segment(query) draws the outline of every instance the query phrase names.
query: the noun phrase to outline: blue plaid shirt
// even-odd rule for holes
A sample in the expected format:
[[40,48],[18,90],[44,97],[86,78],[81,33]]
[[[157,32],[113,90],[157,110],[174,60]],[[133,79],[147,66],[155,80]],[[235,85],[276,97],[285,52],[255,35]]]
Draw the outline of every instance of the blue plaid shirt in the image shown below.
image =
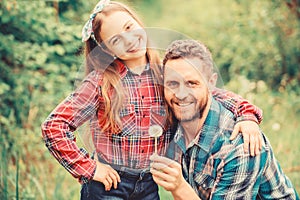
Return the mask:
[[234,116],[219,103],[213,99],[208,115],[200,132],[196,138],[186,147],[182,126],[178,126],[174,140],[170,145],[167,154],[167,156],[181,163],[184,178],[198,194],[201,199],[221,199],[273,199],[289,199],[293,200],[298,199],[297,195],[289,179],[284,174],[275,158],[270,144],[266,137],[262,134],[264,141],[263,148],[260,155],[253,157],[243,151],[243,139],[240,134],[235,140],[231,141],[229,139],[235,124]]

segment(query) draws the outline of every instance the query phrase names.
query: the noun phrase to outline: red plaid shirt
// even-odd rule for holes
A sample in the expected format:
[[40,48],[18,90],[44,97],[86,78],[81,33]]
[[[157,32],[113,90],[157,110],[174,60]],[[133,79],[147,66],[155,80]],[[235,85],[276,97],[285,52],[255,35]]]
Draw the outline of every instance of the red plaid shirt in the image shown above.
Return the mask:
[[[101,131],[98,118],[104,111],[104,99],[101,93],[101,86],[102,76],[100,72],[96,71],[91,72],[77,89],[59,105],[53,111],[42,125],[42,132],[43,138],[47,147],[51,153],[73,176],[81,181],[89,180],[93,177],[96,166],[95,160],[91,159],[86,151],[76,145],[76,138],[73,133],[80,126],[89,121],[93,144],[96,154],[108,163],[133,168],[148,168],[150,163],[149,158],[154,152],[154,138],[149,136],[148,130],[151,125],[157,124],[163,127],[165,126],[166,116],[164,101],[158,86],[155,82],[151,68],[148,65],[141,75],[133,74],[123,63],[119,62],[118,69],[117,69],[120,74],[122,84],[126,93],[125,102],[121,111],[120,115],[123,126],[121,133],[109,134]],[[217,100],[222,102],[225,107],[233,112],[238,117],[242,120],[255,120],[259,122],[263,119],[261,110],[235,94],[230,92],[218,89],[213,92]],[[158,149],[160,153],[164,153],[172,138],[170,130],[168,128],[158,140]]]

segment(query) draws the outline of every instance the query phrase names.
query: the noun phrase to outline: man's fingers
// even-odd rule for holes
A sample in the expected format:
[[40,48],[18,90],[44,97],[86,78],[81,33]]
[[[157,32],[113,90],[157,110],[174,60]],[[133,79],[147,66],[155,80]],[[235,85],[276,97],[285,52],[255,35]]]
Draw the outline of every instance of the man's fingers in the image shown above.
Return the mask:
[[150,168],[150,171],[152,174],[153,175],[160,179],[171,182],[175,180],[174,176],[168,174],[158,170],[154,168]]
[[168,171],[167,168],[170,168],[169,165],[167,165],[163,163],[155,161],[150,164],[151,168],[153,168],[157,170],[166,171],[167,172]]
[[156,154],[153,154],[150,158],[150,160],[154,162],[155,163],[160,163],[165,165],[166,166],[172,167],[177,166],[178,163],[177,162],[166,157],[160,156]]
[[181,169],[179,165],[179,167],[173,167],[169,165],[169,166],[166,165],[161,163],[153,162],[152,162],[150,166],[150,170],[153,169],[157,171],[161,171],[159,172],[170,175],[173,177],[177,177],[179,174],[178,172],[180,171],[181,173]]
[[169,191],[173,189],[174,188],[174,184],[170,183],[172,182],[167,181],[167,179],[163,179],[156,175],[153,175],[153,179],[158,185],[162,187],[166,190]]

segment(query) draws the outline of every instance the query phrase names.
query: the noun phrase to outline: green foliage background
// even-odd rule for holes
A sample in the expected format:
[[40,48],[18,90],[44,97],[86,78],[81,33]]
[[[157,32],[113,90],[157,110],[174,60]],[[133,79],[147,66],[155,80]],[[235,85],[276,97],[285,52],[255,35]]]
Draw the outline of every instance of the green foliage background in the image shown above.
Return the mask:
[[[51,110],[73,89],[75,80],[79,76],[78,72],[82,70],[81,41],[81,27],[89,17],[89,13],[97,1],[72,0],[56,1],[30,1],[0,0],[0,148],[0,199],[79,199],[80,185],[50,156],[41,139],[40,126]],[[276,155],[285,171],[300,193],[300,163],[298,159],[300,155],[299,121],[300,117],[300,56],[299,25],[300,9],[298,0],[273,0],[265,1],[255,0],[251,1],[243,0],[209,0],[205,1],[191,0],[185,2],[178,0],[134,0],[130,1],[121,1],[133,6],[143,19],[147,27],[157,27],[175,30],[192,38],[203,41],[212,51],[215,62],[219,69],[226,87],[250,100],[264,110],[264,120],[261,126],[270,139]],[[170,199],[169,195],[161,190],[162,199]]]

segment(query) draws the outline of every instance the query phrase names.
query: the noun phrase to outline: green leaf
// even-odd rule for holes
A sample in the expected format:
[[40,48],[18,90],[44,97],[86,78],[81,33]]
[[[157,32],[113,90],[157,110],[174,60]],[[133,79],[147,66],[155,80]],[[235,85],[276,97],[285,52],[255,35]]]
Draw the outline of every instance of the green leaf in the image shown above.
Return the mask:
[[0,85],[0,95],[1,95],[9,91],[10,90],[10,86],[8,84],[1,82]]
[[59,55],[62,56],[65,54],[65,50],[62,45],[55,45],[54,50],[55,48],[55,52]]

